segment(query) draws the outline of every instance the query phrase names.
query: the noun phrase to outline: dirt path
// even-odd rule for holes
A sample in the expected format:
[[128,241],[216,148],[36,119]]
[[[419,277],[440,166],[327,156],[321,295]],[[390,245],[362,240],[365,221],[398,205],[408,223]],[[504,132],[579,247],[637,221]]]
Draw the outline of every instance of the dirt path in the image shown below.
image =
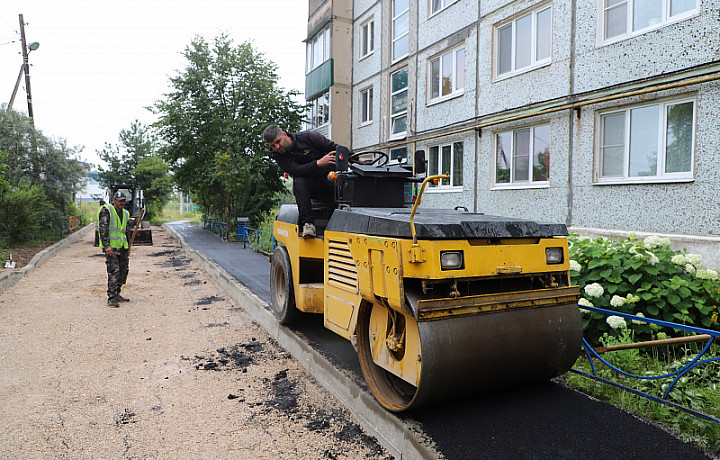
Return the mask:
[[129,280],[122,294],[132,299],[116,310],[106,307],[106,279],[104,259],[93,245],[91,231],[0,295],[0,458],[141,458],[328,459],[390,458],[374,439],[366,435],[349,414],[256,324],[160,227],[153,227],[154,246],[135,247],[131,256]]

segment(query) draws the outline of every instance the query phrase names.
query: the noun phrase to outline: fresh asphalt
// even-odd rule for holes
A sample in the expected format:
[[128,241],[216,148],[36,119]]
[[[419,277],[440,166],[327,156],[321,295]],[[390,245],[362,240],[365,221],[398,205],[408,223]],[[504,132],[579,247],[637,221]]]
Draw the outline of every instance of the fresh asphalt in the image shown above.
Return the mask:
[[[666,459],[708,459],[706,455],[662,430],[612,406],[587,397],[553,382],[544,382],[533,385],[437,405],[398,415],[376,411],[377,417],[384,417],[406,427],[405,434],[416,435],[412,443],[426,445],[446,459],[575,459],[597,460]],[[244,247],[244,243],[226,243],[212,233],[185,222],[176,222],[166,225],[185,245],[212,260],[264,302],[265,310],[270,299],[269,284],[270,263],[267,257]],[[325,329],[319,316],[306,314],[290,332],[325,357],[357,386],[367,393],[355,352],[350,343]],[[390,452],[399,452],[406,459],[416,455],[395,446],[386,446]],[[366,420],[376,427],[386,425],[386,420]]]

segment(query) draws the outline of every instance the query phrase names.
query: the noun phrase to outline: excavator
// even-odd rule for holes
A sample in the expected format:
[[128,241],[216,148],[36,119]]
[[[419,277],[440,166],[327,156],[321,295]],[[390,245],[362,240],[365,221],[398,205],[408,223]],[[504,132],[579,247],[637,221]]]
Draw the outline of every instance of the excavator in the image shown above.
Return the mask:
[[[377,401],[389,411],[400,412],[469,393],[475,394],[552,378],[569,370],[581,352],[582,326],[578,304],[579,290],[570,279],[566,225],[476,213],[459,206],[452,209],[433,209],[420,206],[426,188],[449,176],[444,174],[427,176],[423,150],[415,152],[414,164],[390,164],[385,152],[352,152],[340,147],[336,153],[336,170],[329,174],[336,184],[335,202],[330,209],[316,208],[317,238],[300,238],[297,205],[282,205],[274,224],[274,236],[280,244],[272,255],[270,273],[271,309],[280,324],[289,325],[302,313],[322,315],[323,326],[354,343],[364,378]],[[364,153],[372,155],[371,161],[362,161]]]

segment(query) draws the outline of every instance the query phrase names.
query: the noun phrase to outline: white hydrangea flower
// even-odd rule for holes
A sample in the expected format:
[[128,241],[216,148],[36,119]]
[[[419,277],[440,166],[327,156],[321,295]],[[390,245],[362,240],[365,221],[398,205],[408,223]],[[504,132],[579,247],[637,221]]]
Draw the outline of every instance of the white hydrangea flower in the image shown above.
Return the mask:
[[650,235],[652,236],[649,236],[643,241],[644,245],[647,249],[653,249],[658,246],[662,245],[661,238],[655,235]]
[[679,255],[676,255],[671,258],[671,262],[677,265],[685,265],[689,262],[686,256],[682,254],[677,254]]
[[627,251],[631,254],[639,255],[635,246],[633,246]]
[[619,307],[625,304],[626,299],[620,296],[616,295],[615,295],[611,298],[610,302],[611,306],[615,307]]
[[696,271],[695,274],[697,278],[711,280],[716,280],[720,278],[720,274],[716,270],[710,269],[702,269]]
[[609,316],[606,320],[607,324],[613,329],[624,329],[628,326],[627,325],[624,319],[621,317],[613,315],[614,316]]
[[669,247],[671,245],[671,241],[669,238],[663,237],[664,238],[660,238],[660,244],[663,246]]
[[[632,320],[630,321],[634,324],[642,325],[640,324],[645,324],[643,321],[639,320]],[[638,312],[635,316],[639,317],[643,317],[644,319],[644,315],[642,312]]]
[[650,252],[649,251],[646,259],[647,261],[650,265],[654,265],[658,263],[659,263],[659,259],[654,253]]
[[687,257],[687,263],[693,264],[692,265],[696,268],[700,268],[703,264],[701,255],[697,254],[688,254]]
[[627,294],[629,295],[626,298],[626,304],[629,303],[636,303],[642,299],[639,296],[631,294]]
[[689,263],[685,265],[685,272],[692,274],[696,272],[696,270],[695,266]]
[[603,295],[604,293],[604,289],[600,284],[596,283],[591,283],[593,284],[586,285],[584,289],[585,293],[589,295],[591,297],[599,297]]
[[569,262],[569,266],[570,270],[578,272],[580,272],[582,267],[581,266],[577,261],[571,259]]
[[658,340],[663,340],[668,338],[667,334],[664,332],[658,332],[657,337]]
[[638,237],[636,233],[632,232],[628,234],[628,239],[632,241],[634,241],[638,239]]
[[581,297],[578,301],[579,306],[583,307],[594,307],[594,304],[589,300],[583,297]]

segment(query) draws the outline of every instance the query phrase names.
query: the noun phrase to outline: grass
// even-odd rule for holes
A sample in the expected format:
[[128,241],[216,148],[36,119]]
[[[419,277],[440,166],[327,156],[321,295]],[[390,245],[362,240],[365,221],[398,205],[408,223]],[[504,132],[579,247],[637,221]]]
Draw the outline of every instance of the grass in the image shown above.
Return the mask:
[[[650,400],[632,394],[624,390],[572,373],[567,373],[561,378],[567,386],[652,421],[675,434],[684,441],[716,456],[720,456],[720,425]],[[628,373],[646,376],[663,375],[674,371],[689,362],[699,350],[697,343],[672,348],[654,349],[650,351],[620,350],[609,352],[602,355],[610,364]],[[697,367],[683,376],[668,396],[668,400],[715,417],[720,417],[720,362],[710,362]],[[634,379],[620,374],[594,359],[596,375],[660,398],[674,377],[651,381]],[[591,374],[591,368],[587,359],[583,354],[573,368]],[[702,359],[720,357],[720,347],[714,346]],[[629,343],[629,340],[615,339],[615,343]]]
[[187,210],[187,203],[184,203],[184,207],[182,215],[180,213],[180,204],[178,200],[171,200],[165,207],[160,215],[152,222],[158,224],[183,220],[193,223],[198,223],[202,222],[202,213],[198,211],[193,211]]

